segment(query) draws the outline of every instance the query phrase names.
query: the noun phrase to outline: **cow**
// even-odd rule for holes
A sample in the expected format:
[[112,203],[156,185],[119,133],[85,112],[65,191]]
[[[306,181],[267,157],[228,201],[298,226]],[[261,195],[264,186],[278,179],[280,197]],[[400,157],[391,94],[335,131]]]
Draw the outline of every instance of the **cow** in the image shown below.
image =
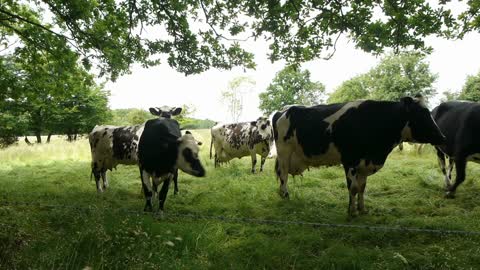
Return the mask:
[[[446,137],[446,143],[441,145],[436,146],[437,157],[444,177],[446,189],[446,198],[454,198],[457,187],[465,180],[466,172],[466,165],[468,161],[480,163],[480,130],[480,104],[475,102],[461,101],[450,101],[442,103],[432,111],[432,115],[442,132]],[[451,174],[454,167],[456,168],[456,178],[454,184],[451,186]],[[449,158],[449,163],[448,170],[446,170],[445,156]]]
[[146,201],[144,211],[149,212],[153,211],[152,200],[153,192],[157,192],[158,185],[163,182],[161,190],[158,196],[159,202],[159,211],[163,211],[166,198],[170,182],[174,177],[178,169],[197,177],[201,177],[205,176],[205,170],[201,163],[198,155],[200,142],[196,141],[188,130],[182,137],[177,120],[167,118],[151,119],[145,123],[144,130],[140,138],[138,148],[138,155],[140,174],[143,189]]
[[[95,126],[89,134],[89,140],[92,158],[91,165],[91,173],[94,177],[96,182],[97,192],[101,193],[108,188],[108,181],[106,171],[115,168],[118,164],[129,165],[137,165],[137,151],[138,141],[144,129],[144,124],[130,126],[113,126],[109,125]],[[164,106],[160,108],[150,108],[149,110],[152,114],[161,118],[170,118],[181,113],[182,108],[172,108]],[[177,180],[178,179],[174,178],[175,188],[175,193],[178,193]]]
[[[430,114],[421,97],[417,98],[405,97],[396,102],[388,101],[360,100],[351,102],[307,107],[303,106],[293,106],[282,112],[276,113],[273,118],[274,137],[277,150],[277,158],[275,164],[276,175],[280,182],[280,195],[285,198],[289,197],[287,183],[289,174],[294,175],[300,175],[310,167],[328,166],[342,164],[344,169],[349,195],[348,215],[352,217],[358,214],[357,210],[361,213],[366,213],[364,202],[364,194],[367,177],[375,173],[382,168],[389,153],[402,141],[408,141],[421,143],[442,144],[445,139]],[[358,194],[358,208],[355,200]]]
[[259,117],[256,121],[248,122],[242,122],[230,124],[218,124],[211,128],[210,160],[212,157],[212,145],[215,149],[214,160],[214,166],[217,167],[222,163],[227,162],[234,158],[241,158],[250,155],[252,160],[251,172],[255,173],[258,153],[261,157],[260,171],[263,171],[264,164],[272,146],[273,142],[273,132],[270,120],[265,117]]

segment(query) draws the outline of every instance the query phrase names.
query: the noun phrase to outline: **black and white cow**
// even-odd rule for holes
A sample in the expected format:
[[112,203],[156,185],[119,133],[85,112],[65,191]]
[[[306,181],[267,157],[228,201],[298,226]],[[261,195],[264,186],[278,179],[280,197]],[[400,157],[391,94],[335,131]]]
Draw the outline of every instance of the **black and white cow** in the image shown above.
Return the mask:
[[[459,101],[450,101],[441,104],[432,110],[432,115],[442,132],[446,137],[446,143],[435,147],[437,151],[437,155],[441,169],[445,177],[445,181],[447,192],[447,197],[454,197],[457,187],[465,180],[466,172],[466,165],[469,160],[480,164],[480,104],[475,102]],[[454,184],[451,186],[451,174],[454,166],[456,169],[456,178]],[[448,172],[446,169],[445,156],[449,157],[449,163]]]
[[143,211],[153,211],[152,201],[153,191],[156,193],[158,185],[163,182],[161,190],[159,194],[159,210],[163,211],[164,205],[170,182],[172,180],[179,169],[189,174],[199,177],[203,177],[205,172],[198,155],[200,142],[196,141],[190,132],[187,131],[182,137],[178,123],[176,120],[165,118],[148,120],[145,124],[144,130],[139,140],[138,153],[140,173],[144,194],[147,201]]
[[[432,118],[422,99],[414,99],[410,97],[405,97],[398,102],[363,100],[339,104],[319,105],[310,107],[298,106],[293,106],[282,112],[277,113],[273,119],[273,124],[277,154],[275,168],[277,177],[280,181],[280,196],[289,197],[287,185],[288,174],[298,175],[310,167],[325,166],[343,164],[349,193],[349,206],[348,211],[350,215],[356,215],[357,209],[362,213],[366,212],[364,205],[364,194],[367,177],[375,173],[382,168],[388,155],[400,141],[415,141],[421,143],[442,144],[445,139]],[[358,209],[355,200],[358,193]]]
[[272,146],[273,142],[273,130],[269,120],[265,117],[259,117],[256,121],[235,123],[231,124],[218,124],[211,128],[210,160],[212,157],[212,145],[215,147],[214,162],[216,168],[220,163],[227,162],[234,158],[240,158],[251,155],[252,165],[251,172],[254,174],[257,160],[256,156],[258,153],[261,157],[261,162],[260,171],[263,171],[264,164]]
[[[94,175],[98,192],[103,192],[108,186],[108,181],[106,171],[111,170],[120,164],[127,165],[138,165],[137,151],[138,141],[144,129],[144,124],[131,126],[111,126],[107,125],[101,126],[95,126],[93,130],[89,133],[89,141],[91,149],[92,160],[91,164],[92,174]],[[149,108],[150,112],[160,118],[170,118],[181,113],[182,108],[173,108],[165,106],[159,108]],[[177,182],[175,177],[174,181],[175,185],[175,193],[178,192]],[[103,179],[103,184],[99,181]]]

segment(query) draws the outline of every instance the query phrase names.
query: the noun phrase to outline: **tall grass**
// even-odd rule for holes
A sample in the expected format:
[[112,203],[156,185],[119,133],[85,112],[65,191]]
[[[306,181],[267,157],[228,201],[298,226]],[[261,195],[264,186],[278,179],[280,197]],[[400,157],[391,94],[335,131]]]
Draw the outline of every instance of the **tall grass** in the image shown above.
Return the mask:
[[[265,173],[249,174],[250,160],[247,156],[216,169],[208,157],[210,137],[207,130],[193,131],[197,139],[202,141],[201,159],[207,170],[206,178],[197,178],[181,173],[179,177],[180,192],[177,196],[169,195],[165,207],[166,216],[159,220],[142,212],[144,202],[141,194],[138,170],[135,166],[119,166],[117,171],[109,172],[111,188],[103,194],[97,194],[94,182],[89,180],[90,166],[89,146],[85,139],[71,144],[56,138],[51,144],[28,146],[22,144],[0,151],[0,201],[31,202],[59,205],[63,208],[12,206],[0,206],[0,269],[82,269],[86,267],[97,269],[403,269],[476,269],[480,267],[480,237],[456,235],[363,230],[348,228],[315,228],[293,225],[266,225],[180,218],[168,214],[183,213],[264,219],[297,220],[314,222],[360,224],[480,231],[479,184],[472,180],[480,174],[479,166],[468,164],[467,180],[458,190],[456,199],[450,200],[443,198],[443,179],[431,148],[419,155],[409,146],[402,152],[394,150],[382,170],[368,179],[366,201],[369,213],[348,222],[346,215],[348,200],[343,170],[338,166],[307,170],[303,177],[289,178],[290,200],[283,200],[278,195],[278,185],[273,172],[273,160],[267,160]],[[77,210],[74,205],[90,210]]]

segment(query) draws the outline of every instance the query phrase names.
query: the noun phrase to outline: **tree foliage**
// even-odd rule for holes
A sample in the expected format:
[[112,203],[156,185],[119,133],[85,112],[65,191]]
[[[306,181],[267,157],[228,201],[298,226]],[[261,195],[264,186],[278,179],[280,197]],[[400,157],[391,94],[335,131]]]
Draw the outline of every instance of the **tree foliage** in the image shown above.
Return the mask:
[[370,98],[380,100],[398,100],[402,97],[407,96],[413,96],[416,94],[422,94],[426,100],[436,93],[432,83],[439,77],[430,71],[429,65],[425,60],[425,55],[413,52],[405,52],[397,55],[388,55],[382,59],[378,66],[373,69],[369,72],[370,82]]
[[329,58],[334,51],[336,42],[341,35],[347,36],[360,48],[368,52],[381,53],[386,48],[400,49],[405,48],[429,50],[424,40],[428,36],[461,36],[466,32],[480,30],[479,7],[476,1],[469,1],[466,9],[456,19],[444,0],[433,6],[427,0],[409,1],[321,1],[218,0],[182,0],[157,1],[147,0],[82,0],[66,1],[60,0],[26,1],[4,0],[0,8],[0,33],[10,45],[12,37],[18,37],[23,42],[53,53],[57,43],[68,42],[82,58],[83,63],[87,66],[94,64],[98,66],[102,74],[107,74],[113,79],[128,71],[133,62],[138,62],[148,67],[165,62],[180,72],[187,74],[199,73],[211,67],[226,69],[236,66],[255,67],[252,53],[247,51],[241,41],[248,39],[266,39],[270,49],[269,56],[271,60],[285,59],[290,63],[297,63],[321,57]]
[[351,101],[360,99],[364,99],[368,97],[370,89],[369,88],[371,83],[368,74],[364,74],[352,78],[342,83],[329,97],[327,101],[329,103],[339,103]]
[[480,72],[476,75],[468,75],[465,83],[458,97],[458,99],[471,101],[478,102],[480,101]]
[[425,55],[413,52],[402,52],[404,53],[386,55],[377,66],[373,68],[368,72],[346,81],[331,94],[328,101],[331,102],[343,102],[366,98],[370,99],[395,101],[405,96],[413,96],[420,93],[427,100],[437,92],[432,85],[438,76],[430,71],[429,65],[425,60]]
[[275,111],[282,109],[286,105],[296,104],[311,105],[317,104],[322,102],[322,97],[326,87],[322,83],[311,81],[310,76],[310,72],[307,70],[301,70],[296,66],[292,65],[286,67],[276,74],[273,80],[267,88],[266,91],[259,94],[260,104],[259,108],[264,114],[268,115]]
[[[102,122],[109,117],[108,102],[108,93],[104,91],[94,82],[93,77],[78,64],[78,56],[64,45],[59,44],[58,51],[63,53],[54,57],[50,54],[46,54],[27,46],[15,48],[14,53],[10,55],[0,56],[0,68],[3,72],[0,76],[0,108],[2,112],[1,120],[6,130],[0,134],[3,138],[9,134],[14,137],[27,134],[34,134],[37,138],[37,142],[41,142],[41,134],[65,134],[74,136],[79,133],[84,133],[91,130],[94,125]],[[19,124],[13,123],[16,118]]]

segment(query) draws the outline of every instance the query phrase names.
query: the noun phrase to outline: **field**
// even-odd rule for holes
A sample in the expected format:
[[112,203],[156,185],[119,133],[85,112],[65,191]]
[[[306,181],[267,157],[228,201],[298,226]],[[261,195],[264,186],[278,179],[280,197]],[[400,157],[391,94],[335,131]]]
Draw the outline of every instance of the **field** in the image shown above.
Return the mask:
[[[179,177],[179,195],[168,194],[164,216],[143,214],[144,201],[137,167],[119,166],[117,170],[110,173],[110,189],[103,194],[96,194],[94,181],[90,179],[90,152],[86,139],[71,144],[56,137],[51,144],[28,146],[21,144],[0,151],[0,269],[406,269],[480,269],[480,235],[390,230],[374,230],[352,227],[311,226],[302,224],[239,222],[241,218],[338,224],[401,227],[445,230],[480,231],[479,183],[474,180],[480,173],[480,167],[469,163],[466,182],[459,187],[456,199],[444,199],[443,180],[432,149],[427,147],[421,156],[408,147],[402,153],[395,149],[381,171],[368,179],[366,201],[369,213],[347,221],[347,191],[342,169],[338,167],[312,169],[289,181],[290,200],[282,200],[278,194],[278,185],[273,173],[273,160],[268,160],[265,172],[252,175],[249,171],[250,159],[233,160],[229,165],[214,170],[213,163],[208,157],[209,139],[207,130],[193,132],[204,144],[201,151],[202,160],[207,170],[207,178],[197,178],[181,173]],[[198,215],[210,217],[198,219]]]

